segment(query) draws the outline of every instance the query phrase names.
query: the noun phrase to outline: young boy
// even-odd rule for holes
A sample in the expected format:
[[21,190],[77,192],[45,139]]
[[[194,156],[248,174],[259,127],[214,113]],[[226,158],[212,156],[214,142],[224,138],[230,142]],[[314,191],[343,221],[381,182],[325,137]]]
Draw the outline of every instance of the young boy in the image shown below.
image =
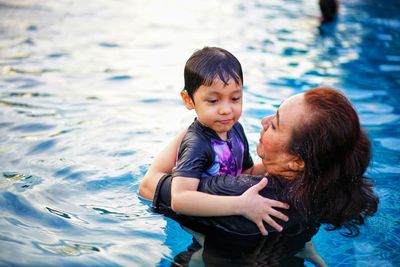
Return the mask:
[[[195,52],[186,63],[184,72],[185,86],[181,94],[183,102],[188,110],[195,110],[197,117],[190,126],[180,146],[177,164],[173,171],[173,177],[187,177],[199,179],[209,176],[225,174],[236,175],[243,172],[252,173],[254,165],[249,152],[247,140],[242,127],[238,121],[242,113],[243,83],[243,76],[240,62],[232,54],[222,48],[212,47],[206,47]],[[265,173],[263,165],[259,164],[257,169],[259,174]]]
[[[195,110],[197,117],[184,135],[175,139],[175,143],[166,148],[159,154],[163,157],[156,158],[142,182],[139,191],[141,195],[147,198],[153,197],[145,191],[155,192],[160,173],[171,173],[171,166],[175,166],[172,171],[171,200],[171,207],[177,213],[196,216],[217,216],[242,215],[256,223],[263,234],[267,233],[262,222],[268,216],[268,223],[276,229],[282,229],[267,215],[272,214],[267,204],[262,205],[258,195],[258,191],[254,192],[257,197],[251,198],[254,203],[244,203],[242,198],[235,196],[220,196],[203,193],[196,190],[201,179],[208,176],[225,174],[234,175],[242,173],[257,175],[263,175],[266,171],[261,163],[254,165],[249,152],[247,140],[242,127],[238,121],[242,113],[243,81],[243,75],[240,62],[229,52],[221,48],[213,47],[206,47],[193,53],[186,63],[184,73],[185,86],[181,94],[182,99],[187,109]],[[286,204],[274,202],[269,205],[284,208]],[[276,211],[274,216],[286,220],[286,216]],[[260,190],[266,185],[264,180],[255,190]],[[176,162],[171,162],[176,158],[175,154],[179,145],[178,158]]]
[[198,192],[197,189],[200,179],[208,176],[224,174],[236,175],[241,173],[262,174],[266,173],[262,164],[254,165],[249,153],[248,144],[242,127],[238,121],[242,113],[243,81],[243,75],[240,62],[229,52],[221,48],[213,47],[205,47],[192,55],[186,63],[184,72],[185,86],[181,94],[182,99],[187,109],[194,109],[197,116],[185,135],[180,146],[176,165],[172,172],[171,207],[175,212],[189,215],[206,216],[216,216],[231,215],[235,213],[234,207],[228,198],[218,197]]

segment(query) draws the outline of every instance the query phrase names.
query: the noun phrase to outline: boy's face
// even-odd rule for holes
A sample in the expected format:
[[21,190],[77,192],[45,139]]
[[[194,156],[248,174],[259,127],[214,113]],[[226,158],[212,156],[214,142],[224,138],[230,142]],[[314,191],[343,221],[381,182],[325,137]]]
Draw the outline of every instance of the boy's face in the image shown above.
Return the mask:
[[242,96],[243,94],[241,85],[237,85],[233,79],[229,80],[226,86],[220,79],[216,79],[211,86],[200,86],[195,92],[193,96],[194,102],[187,96],[181,95],[188,109],[195,109],[198,121],[202,124],[214,130],[219,135],[221,139],[226,140],[227,138],[227,133],[238,120],[240,118],[242,111]]

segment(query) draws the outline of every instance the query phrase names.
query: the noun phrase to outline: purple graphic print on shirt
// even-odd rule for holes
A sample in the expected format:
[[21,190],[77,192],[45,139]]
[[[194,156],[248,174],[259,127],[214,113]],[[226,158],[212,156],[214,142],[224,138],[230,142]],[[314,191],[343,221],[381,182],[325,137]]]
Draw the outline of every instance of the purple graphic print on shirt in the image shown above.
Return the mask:
[[224,141],[215,139],[211,139],[211,143],[214,151],[215,151],[215,156],[214,161],[212,165],[203,176],[216,175],[222,175],[226,174],[234,176],[242,173],[242,165],[244,154],[244,146],[242,142],[235,136],[229,141]]

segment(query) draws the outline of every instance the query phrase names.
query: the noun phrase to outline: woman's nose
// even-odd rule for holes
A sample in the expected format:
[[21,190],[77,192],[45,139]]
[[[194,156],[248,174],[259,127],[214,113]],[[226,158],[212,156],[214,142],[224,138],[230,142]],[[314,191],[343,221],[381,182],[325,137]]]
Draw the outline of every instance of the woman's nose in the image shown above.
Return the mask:
[[271,120],[273,116],[272,115],[270,116],[265,117],[261,120],[261,124],[264,130],[267,130],[270,124]]

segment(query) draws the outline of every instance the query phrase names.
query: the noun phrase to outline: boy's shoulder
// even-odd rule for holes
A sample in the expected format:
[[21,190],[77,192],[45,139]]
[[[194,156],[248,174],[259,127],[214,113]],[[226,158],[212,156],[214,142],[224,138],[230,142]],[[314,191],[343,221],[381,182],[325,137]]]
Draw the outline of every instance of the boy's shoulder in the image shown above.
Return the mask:
[[196,120],[188,127],[188,129],[183,138],[181,146],[197,147],[197,149],[201,148],[201,147],[205,148],[206,144],[210,143],[210,134],[208,131],[207,127],[206,127],[202,125]]
[[244,132],[244,131],[243,127],[239,121],[238,121],[233,125],[232,129],[238,130],[239,131]]
[[236,122],[233,126],[231,130],[231,131],[235,131],[240,137],[240,138],[244,140],[247,139],[245,134],[244,129],[240,122]]
[[209,140],[212,138],[218,138],[216,135],[216,133],[206,126],[202,125],[196,118],[193,123],[190,125],[186,134],[185,137],[187,136],[201,140]]
[[179,158],[183,159],[184,158],[195,159],[203,158],[212,158],[214,153],[212,147],[211,142],[211,138],[204,132],[204,128],[206,128],[199,123],[194,121],[189,127],[183,138],[181,143],[179,147]]

